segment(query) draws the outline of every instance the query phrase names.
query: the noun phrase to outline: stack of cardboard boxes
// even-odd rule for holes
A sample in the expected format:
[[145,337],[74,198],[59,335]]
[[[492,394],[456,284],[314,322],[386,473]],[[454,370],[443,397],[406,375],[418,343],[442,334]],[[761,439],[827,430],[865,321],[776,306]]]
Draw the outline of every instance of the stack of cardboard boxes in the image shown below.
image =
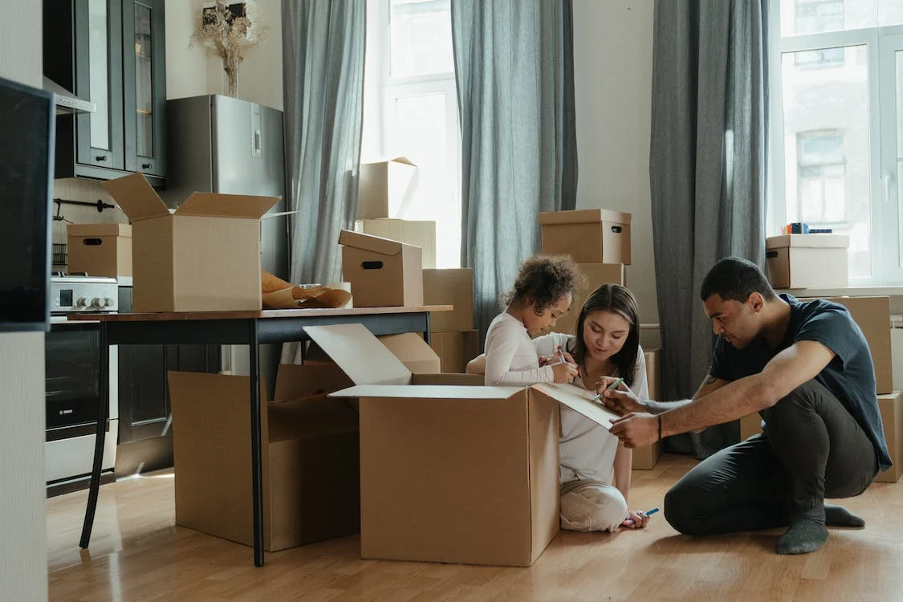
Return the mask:
[[[866,338],[873,361],[876,381],[876,391],[886,440],[893,463],[892,468],[879,473],[874,480],[884,482],[898,482],[902,473],[902,392],[893,390],[890,317],[890,305],[888,297],[826,297],[826,300],[843,305],[848,309]],[[761,432],[761,420],[759,414],[752,414],[741,419],[741,440]],[[799,298],[800,302],[812,300],[807,298]]]
[[431,317],[430,327],[431,333],[431,346],[441,359],[443,373],[463,373],[468,361],[480,354],[478,330],[473,329],[473,270],[469,268],[462,269],[427,269],[423,270],[424,300],[427,305],[453,305],[453,312],[434,313]]
[[416,187],[417,167],[407,159],[399,157],[391,160],[362,164],[360,168],[357,218],[354,231],[341,231],[338,243],[343,246],[342,255],[343,278],[350,283],[355,307],[420,306],[424,304],[422,269],[435,267],[436,255],[436,222],[395,219],[391,217],[398,214],[410,200]]
[[436,267],[436,224],[432,221],[423,221],[396,219],[395,216],[399,215],[411,201],[416,188],[418,172],[417,167],[410,161],[402,156],[389,160],[360,164],[356,231],[405,243],[422,249],[422,268],[431,269]]

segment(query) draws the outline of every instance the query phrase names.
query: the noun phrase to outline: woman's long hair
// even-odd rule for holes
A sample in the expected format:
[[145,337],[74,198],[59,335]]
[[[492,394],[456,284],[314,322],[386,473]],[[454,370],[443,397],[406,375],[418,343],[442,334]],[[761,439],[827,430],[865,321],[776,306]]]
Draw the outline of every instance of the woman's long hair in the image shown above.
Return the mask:
[[639,343],[639,322],[637,302],[630,290],[625,287],[615,284],[603,284],[590,294],[583,305],[577,322],[574,342],[573,355],[579,366],[584,366],[584,361],[589,354],[583,336],[585,320],[589,314],[599,311],[611,311],[619,314],[629,322],[630,326],[622,348],[610,358],[617,368],[618,374],[630,388],[637,378],[635,372]]

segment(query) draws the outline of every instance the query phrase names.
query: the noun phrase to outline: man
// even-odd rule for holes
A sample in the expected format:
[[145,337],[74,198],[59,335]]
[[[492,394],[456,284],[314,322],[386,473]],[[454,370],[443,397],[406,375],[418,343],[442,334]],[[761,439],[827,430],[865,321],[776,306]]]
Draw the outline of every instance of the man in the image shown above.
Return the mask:
[[[699,430],[759,411],[764,423],[764,432],[714,454],[691,470],[666,493],[664,516],[677,531],[693,536],[789,526],[775,546],[778,554],[802,554],[818,550],[828,538],[827,526],[863,527],[864,521],[844,508],[824,504],[825,498],[850,498],[863,492],[879,471],[891,465],[880,418],[872,360],[864,335],[844,307],[822,300],[803,303],[788,295],[777,296],[756,264],[733,256],[717,262],[701,285],[701,301],[717,335],[710,372],[692,399],[674,402],[640,401],[627,392],[605,392],[605,404],[624,416],[614,422],[611,431],[630,447],[641,447],[669,435]],[[609,382],[603,378],[599,390]]]

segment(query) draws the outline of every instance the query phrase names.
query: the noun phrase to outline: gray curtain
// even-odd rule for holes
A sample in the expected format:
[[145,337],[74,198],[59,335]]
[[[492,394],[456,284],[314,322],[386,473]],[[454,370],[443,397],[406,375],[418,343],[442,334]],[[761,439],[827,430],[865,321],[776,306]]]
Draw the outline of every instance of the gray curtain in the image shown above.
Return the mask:
[[[704,275],[715,262],[728,255],[742,256],[764,267],[764,243],[767,81],[766,77],[767,37],[766,15],[768,0],[673,0],[655,3],[654,30],[650,172],[654,245],[659,315],[663,347],[663,392],[666,400],[690,397],[708,372],[713,342],[711,325],[703,311],[698,292]],[[666,449],[705,457],[739,440],[737,422],[667,439]]]
[[290,279],[296,283],[337,281],[342,273],[338,241],[339,229],[352,228],[357,206],[357,176],[362,134],[365,43],[365,0],[286,0],[282,4],[285,129],[289,208],[299,213],[290,216]]
[[[294,283],[328,283],[340,280],[341,264],[338,236],[340,229],[352,229],[357,206],[357,177],[362,135],[366,0],[284,0],[282,7],[285,130],[288,208],[298,213],[289,216],[289,245],[290,281]],[[298,344],[284,345],[283,361],[292,361],[297,354]]]
[[499,313],[498,295],[512,287],[520,261],[539,250],[538,212],[574,208],[577,183],[577,160],[574,111],[571,0],[528,2],[521,0],[452,0],[452,30],[462,138],[462,265],[474,269],[475,324],[483,337],[490,321]]

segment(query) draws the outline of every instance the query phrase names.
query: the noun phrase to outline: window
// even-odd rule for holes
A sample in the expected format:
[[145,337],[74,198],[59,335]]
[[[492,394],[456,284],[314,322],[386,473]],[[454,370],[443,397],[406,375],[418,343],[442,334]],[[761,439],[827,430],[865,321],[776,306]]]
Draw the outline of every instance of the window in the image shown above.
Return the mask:
[[829,227],[829,224],[840,224],[846,222],[846,212],[844,188],[845,178],[844,141],[842,136],[836,132],[804,132],[797,135],[798,206],[796,212],[804,222],[821,227]]
[[805,221],[812,227],[827,228],[850,237],[849,270],[851,285],[901,284],[902,280],[901,92],[902,4],[899,0],[771,0],[770,29],[770,160],[771,174],[767,216],[769,234],[779,234],[784,223]]
[[417,188],[411,201],[400,208],[395,218],[435,221],[437,234],[437,267],[450,268],[460,266],[461,203],[460,196],[460,140],[457,97],[452,44],[450,0],[368,0],[364,127],[362,147],[362,162],[400,156],[406,157],[418,166]]

